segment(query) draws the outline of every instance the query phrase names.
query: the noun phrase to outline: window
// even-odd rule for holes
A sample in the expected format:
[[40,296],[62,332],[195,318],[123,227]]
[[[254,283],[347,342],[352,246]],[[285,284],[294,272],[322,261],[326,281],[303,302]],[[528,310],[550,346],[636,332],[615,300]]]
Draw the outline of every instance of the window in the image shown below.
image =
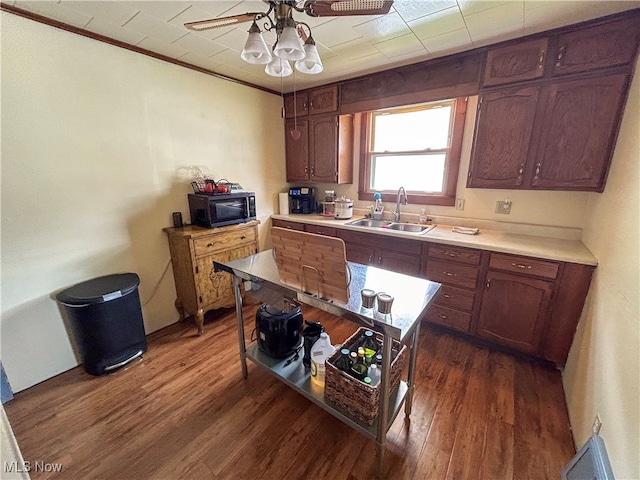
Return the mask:
[[412,106],[369,112],[363,115],[361,146],[359,200],[372,200],[375,192],[381,193],[384,201],[395,201],[398,188],[403,185],[408,195],[410,203],[442,205],[454,205],[466,106],[466,99],[457,99]]

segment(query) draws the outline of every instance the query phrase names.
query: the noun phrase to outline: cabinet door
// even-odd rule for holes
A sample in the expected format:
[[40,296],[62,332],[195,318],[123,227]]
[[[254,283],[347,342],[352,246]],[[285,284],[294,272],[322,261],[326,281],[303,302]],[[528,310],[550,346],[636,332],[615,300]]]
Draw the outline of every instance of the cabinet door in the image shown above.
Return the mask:
[[336,86],[322,88],[316,89],[309,92],[309,109],[311,114],[317,114],[337,112],[338,108],[338,87]]
[[337,182],[338,139],[338,117],[334,115],[310,118],[310,150],[311,166],[310,181],[333,183]]
[[409,255],[398,252],[387,250],[377,250],[376,257],[374,265],[384,269],[408,275],[424,277],[421,273],[421,259],[417,256]]
[[[297,122],[289,120],[285,122],[286,172],[288,182],[305,181],[309,181],[309,152],[308,145],[309,141],[308,128],[308,121],[298,119]],[[297,127],[301,134],[299,138],[295,139],[290,133]]]
[[553,287],[551,282],[510,274],[488,271],[476,332],[478,336],[532,355],[537,353],[546,328],[549,312],[549,308]]
[[597,26],[585,28],[580,30],[562,35],[558,38],[558,45],[553,70],[554,75],[574,73],[606,67],[628,64],[633,60],[640,36],[640,20],[635,17]]
[[375,254],[375,250],[373,247],[359,244],[349,243],[345,242],[347,260],[351,262],[357,263],[365,265],[374,265]]
[[229,307],[235,305],[235,300],[232,283],[232,278],[230,274],[225,272],[215,272],[213,265],[214,260],[225,262],[243,258],[257,253],[257,248],[255,244],[248,244],[243,246],[214,254],[209,256],[200,257],[196,259],[196,275],[195,279],[197,288],[198,302],[198,308],[210,308]]
[[542,189],[587,190],[602,191],[610,162],[619,122],[627,77],[626,73],[601,77],[550,84],[541,122],[540,137],[537,142],[538,147],[534,159],[531,186]]
[[284,102],[285,112],[285,117],[287,119],[296,117],[307,116],[309,112],[309,103],[308,96],[307,92],[299,92],[285,96]]
[[540,87],[535,86],[518,89],[511,89],[481,96],[475,129],[473,150],[467,183],[467,187],[502,188],[515,188],[521,186],[523,182],[525,164],[530,146]]
[[543,76],[544,72],[544,63],[548,42],[546,37],[488,51],[483,81],[483,86],[492,86],[538,78]]

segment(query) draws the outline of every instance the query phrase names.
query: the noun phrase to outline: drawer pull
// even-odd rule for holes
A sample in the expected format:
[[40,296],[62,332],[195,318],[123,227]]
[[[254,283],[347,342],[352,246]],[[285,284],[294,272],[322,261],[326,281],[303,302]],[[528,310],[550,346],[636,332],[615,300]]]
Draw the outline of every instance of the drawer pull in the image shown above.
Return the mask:
[[382,257],[380,257],[382,256],[378,257],[377,262],[378,264],[382,264]]
[[205,246],[210,247],[212,247],[216,244],[212,243],[209,243]]
[[440,314],[439,317],[443,319],[447,319],[448,317],[446,315]]
[[445,255],[451,257],[458,257],[460,256],[456,253],[454,253],[446,252],[445,250]]
[[452,298],[452,296],[448,294],[443,294],[443,297],[448,299]]
[[239,238],[242,240],[243,240],[247,237],[244,235],[243,235]]
[[531,269],[532,267],[527,265],[516,263],[512,263],[511,265],[518,268],[523,269]]
[[455,273],[445,272],[447,271],[443,272],[446,275],[451,277],[455,277],[456,275]]

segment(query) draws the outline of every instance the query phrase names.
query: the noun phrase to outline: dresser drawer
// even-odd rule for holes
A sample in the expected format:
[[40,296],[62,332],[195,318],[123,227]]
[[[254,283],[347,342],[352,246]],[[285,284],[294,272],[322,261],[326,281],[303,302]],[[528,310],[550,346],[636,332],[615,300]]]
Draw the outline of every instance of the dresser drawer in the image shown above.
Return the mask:
[[335,237],[337,232],[335,228],[331,227],[306,224],[305,227],[305,231],[311,233],[322,235]]
[[480,265],[481,252],[466,248],[441,245],[430,244],[428,250],[428,255],[429,257],[453,261],[473,265]]
[[196,257],[231,248],[237,247],[244,244],[256,242],[256,235],[254,227],[251,228],[243,229],[236,231],[217,234],[213,234],[209,236],[198,238],[193,241],[194,245],[194,252]]
[[490,261],[489,265],[491,269],[502,270],[512,272],[522,273],[527,275],[538,276],[551,279],[556,279],[560,264],[554,262],[524,257],[502,254],[492,253],[490,257]]
[[435,303],[441,306],[472,312],[473,308],[475,293],[473,290],[467,290],[443,284],[438,295],[435,300]]
[[427,279],[444,284],[468,288],[475,289],[478,275],[478,268],[476,267],[438,260],[428,259],[426,273]]
[[431,306],[428,310],[426,316],[426,320],[430,322],[442,325],[462,331],[468,332],[470,328],[471,318],[471,314],[464,312],[441,306],[436,304]]

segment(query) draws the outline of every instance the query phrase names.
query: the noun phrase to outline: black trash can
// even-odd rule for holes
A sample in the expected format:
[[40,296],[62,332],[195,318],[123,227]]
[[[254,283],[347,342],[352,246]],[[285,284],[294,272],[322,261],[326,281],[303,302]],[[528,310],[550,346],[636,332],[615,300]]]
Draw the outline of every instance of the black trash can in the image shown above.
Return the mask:
[[147,347],[138,289],[139,277],[134,273],[124,273],[100,277],[77,284],[59,293],[56,297],[66,310],[85,370],[91,375],[102,375],[116,369],[141,356]]

